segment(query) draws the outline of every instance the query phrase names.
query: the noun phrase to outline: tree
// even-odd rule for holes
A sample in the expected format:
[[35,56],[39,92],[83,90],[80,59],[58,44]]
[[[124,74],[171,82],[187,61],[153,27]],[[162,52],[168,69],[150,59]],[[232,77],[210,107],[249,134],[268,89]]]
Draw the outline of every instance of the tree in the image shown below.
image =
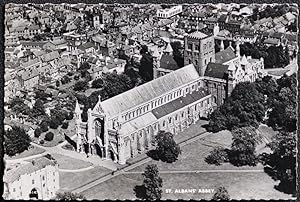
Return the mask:
[[244,165],[255,166],[257,163],[257,158],[255,154],[255,150],[257,143],[261,141],[256,133],[255,128],[251,127],[242,127],[244,128],[239,128],[232,131],[233,139],[233,141],[231,147],[230,155],[229,159],[232,164],[236,166],[246,166]]
[[81,80],[83,81],[79,81],[75,83],[74,88],[75,91],[85,91],[87,88],[88,82],[85,80]]
[[224,187],[218,187],[215,193],[212,198],[214,200],[222,200],[220,201],[226,200],[230,200],[230,197],[226,188]]
[[40,138],[41,132],[42,132],[40,128],[36,128],[38,129],[35,129],[34,133],[34,137],[38,138],[39,136]]
[[[107,73],[109,74],[105,74],[103,78],[105,84],[104,85],[102,94],[107,96],[106,98],[111,98],[112,97],[122,93],[128,90],[133,88],[134,86],[132,82],[129,77],[125,74],[121,74]],[[105,98],[104,96],[103,99],[105,99]]]
[[97,79],[92,82],[92,87],[95,88],[102,88],[104,84],[103,80],[100,78],[101,79]]
[[64,129],[67,129],[69,125],[69,123],[67,122],[63,122],[62,126],[60,126]]
[[9,106],[14,113],[19,114],[19,113],[24,114],[28,114],[28,113],[30,110],[29,106],[25,104],[23,99],[18,97],[14,97],[14,99],[13,97],[9,103]]
[[34,106],[33,107],[30,112],[31,116],[35,117],[36,118],[38,117],[46,114],[45,112],[44,105],[43,101],[41,99],[37,99],[35,102]]
[[181,150],[179,146],[175,141],[173,138],[173,134],[169,132],[161,131],[159,131],[157,135],[158,136],[155,136],[156,149],[155,149],[159,156],[159,159],[165,162],[171,163],[176,161],[177,160],[179,155],[181,152]]
[[148,52],[143,54],[142,53],[142,57],[140,63],[139,70],[139,74],[144,81],[149,81],[153,80],[153,58]]
[[184,65],[184,60],[182,50],[183,48],[180,42],[178,41],[174,41],[176,42],[171,42],[170,44],[173,50],[173,55],[174,59],[176,62],[178,66],[179,67],[183,67]]
[[83,62],[80,66],[78,70],[80,71],[84,71],[90,69],[90,67],[91,67],[89,63],[85,62]]
[[205,161],[210,164],[220,165],[225,162],[228,162],[229,160],[228,154],[226,150],[225,149],[220,147],[215,147],[217,148],[213,148],[215,149],[211,151],[209,155],[205,158]]
[[226,129],[230,130],[241,127],[250,126],[258,127],[259,123],[262,121],[265,114],[266,108],[263,104],[265,99],[263,94],[258,91],[255,83],[245,82],[241,82],[236,85],[229,98],[225,100],[223,104],[209,116],[209,123],[208,130],[210,131],[217,132],[221,130]]
[[58,200],[69,201],[80,200],[84,200],[86,199],[83,195],[76,193],[68,192],[64,192],[62,193],[57,193],[55,199]]
[[12,129],[10,129],[4,132],[4,149],[5,153],[9,156],[13,156],[19,153],[21,153],[29,148],[31,140],[30,139],[30,138],[23,128],[17,127],[18,126],[13,126]]
[[60,121],[59,121],[57,116],[51,116],[51,118],[49,124],[50,128],[53,129],[57,129],[60,124],[61,124]]
[[268,145],[273,153],[269,154],[263,153],[260,160],[266,166],[265,170],[268,171],[268,174],[271,175],[274,180],[280,180],[279,186],[274,187],[277,189],[286,193],[291,194],[295,194],[296,190],[296,132],[289,132],[281,131],[275,135],[272,140]]
[[48,141],[52,141],[54,137],[54,134],[51,132],[49,132],[45,134],[45,136],[44,140]]
[[60,85],[60,83],[58,79],[56,82],[56,87],[59,87]]
[[268,113],[269,119],[267,120],[267,124],[276,130],[282,130],[291,132],[296,130],[297,112],[296,114],[297,98],[296,100],[297,94],[297,86],[296,75],[294,74],[290,76],[284,76],[277,80],[278,86],[276,93],[275,92],[273,98],[270,102],[271,111]]
[[159,177],[159,172],[157,166],[158,165],[153,164],[151,165],[147,165],[147,166],[143,174],[142,174],[144,178],[143,183],[144,188],[145,186],[145,196],[146,200],[157,200],[161,199],[162,193],[162,180],[160,176]]
[[48,122],[45,120],[43,120],[40,124],[39,126],[41,130],[41,132],[45,132],[48,131]]

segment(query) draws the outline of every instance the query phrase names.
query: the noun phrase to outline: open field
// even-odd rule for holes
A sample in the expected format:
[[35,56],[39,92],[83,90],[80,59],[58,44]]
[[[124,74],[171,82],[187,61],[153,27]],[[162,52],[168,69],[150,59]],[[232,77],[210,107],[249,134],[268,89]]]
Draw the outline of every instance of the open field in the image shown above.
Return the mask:
[[97,166],[97,167],[90,169],[86,171],[70,173],[71,172],[59,172],[60,182],[60,191],[70,191],[93,180],[100,177],[105,175],[111,171],[105,168]]
[[61,169],[67,169],[72,170],[86,168],[92,165],[91,163],[84,161],[76,159],[66,156],[58,154],[50,154],[56,159],[58,163],[58,167]]
[[177,161],[171,164],[159,161],[152,160],[148,163],[135,168],[129,171],[144,171],[147,164],[157,164],[158,168],[163,171],[170,170],[199,170],[212,169],[221,170],[226,169],[230,170],[235,169],[261,169],[264,167],[260,164],[254,167],[247,166],[239,167],[234,166],[229,163],[225,163],[219,166],[209,164],[205,162],[205,157],[209,155],[210,151],[211,151],[217,146],[230,147],[232,134],[228,131],[220,131],[222,132],[215,133],[198,140],[191,144],[186,145],[182,147],[182,153],[179,157]]
[[[229,193],[232,199],[290,199],[291,197],[274,189],[273,186],[279,183],[274,181],[266,174],[262,172],[260,173],[196,173],[174,174],[161,174],[163,181],[163,194],[162,199],[174,199],[172,200],[181,199],[211,199],[213,194],[204,194],[200,193],[192,194],[183,194],[175,193],[169,194],[165,193],[165,189],[173,189],[171,190],[180,189],[215,189],[219,186],[225,186]],[[133,190],[136,185],[141,185],[143,180],[141,174],[125,174],[116,177],[107,182],[98,185],[82,193],[88,200],[97,199],[101,200],[108,199],[137,199]]]

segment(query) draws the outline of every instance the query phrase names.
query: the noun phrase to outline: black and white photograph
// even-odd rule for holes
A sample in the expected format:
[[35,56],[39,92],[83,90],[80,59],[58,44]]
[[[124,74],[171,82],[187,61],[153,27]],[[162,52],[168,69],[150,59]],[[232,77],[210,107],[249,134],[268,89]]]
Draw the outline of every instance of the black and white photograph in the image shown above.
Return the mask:
[[4,10],[4,131],[3,144],[4,152],[3,199],[11,200],[181,200],[296,200],[297,101],[298,41],[298,5],[290,3],[272,4],[202,3],[192,4],[168,4],[150,3],[146,4],[64,3],[6,3]]

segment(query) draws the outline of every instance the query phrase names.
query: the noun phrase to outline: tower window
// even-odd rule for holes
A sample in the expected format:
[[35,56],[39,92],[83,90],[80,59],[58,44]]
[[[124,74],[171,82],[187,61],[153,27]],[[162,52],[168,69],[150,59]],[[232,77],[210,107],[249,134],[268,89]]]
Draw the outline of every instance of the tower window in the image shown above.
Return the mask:
[[192,50],[192,44],[188,44],[188,49]]
[[195,64],[198,65],[198,60],[195,60]]

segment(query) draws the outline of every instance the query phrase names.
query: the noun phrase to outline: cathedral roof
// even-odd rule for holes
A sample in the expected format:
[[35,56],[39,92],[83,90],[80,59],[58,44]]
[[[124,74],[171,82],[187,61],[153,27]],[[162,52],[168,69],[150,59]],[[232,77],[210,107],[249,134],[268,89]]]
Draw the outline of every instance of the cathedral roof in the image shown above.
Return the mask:
[[226,48],[226,49],[215,54],[215,62],[221,64],[222,64],[231,60],[237,57],[235,54],[235,53],[232,47],[230,46]]
[[171,70],[175,70],[179,69],[179,67],[174,59],[172,55],[163,54],[160,60],[160,68],[165,69]]
[[164,50],[164,52],[171,53],[173,53],[173,50],[170,44],[169,42]]
[[204,76],[215,78],[225,79],[223,78],[225,78],[225,74],[228,69],[229,65],[226,65],[214,63],[209,63],[207,66]]
[[241,65],[245,65],[249,63],[248,62],[247,59],[245,55],[244,54],[241,60]]
[[186,106],[203,98],[209,95],[209,94],[204,88],[200,88],[198,91],[194,91],[190,94],[188,94],[184,97],[181,97],[176,99],[157,108],[153,110],[152,111],[152,112],[157,119],[159,119],[177,110]]
[[134,88],[130,90],[123,93],[101,102],[101,107],[105,113],[109,116],[114,116],[138,106],[164,94],[169,92],[192,81],[199,79],[200,77],[193,64],[191,64],[156,79]]

